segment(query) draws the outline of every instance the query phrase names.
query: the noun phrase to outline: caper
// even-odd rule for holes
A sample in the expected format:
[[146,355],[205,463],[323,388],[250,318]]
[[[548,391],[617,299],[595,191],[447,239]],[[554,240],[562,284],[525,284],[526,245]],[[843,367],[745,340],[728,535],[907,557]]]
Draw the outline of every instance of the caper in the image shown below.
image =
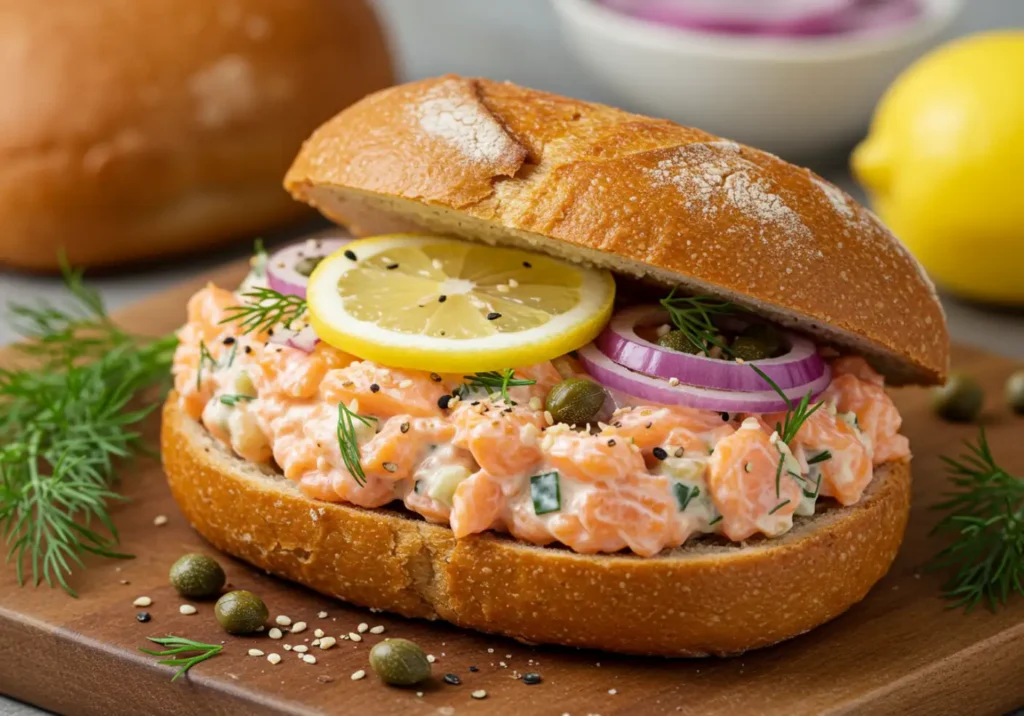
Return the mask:
[[974,378],[962,373],[954,373],[949,376],[946,384],[933,390],[932,399],[932,407],[939,416],[949,421],[966,422],[974,420],[980,412],[984,399],[984,391]]
[[269,616],[269,611],[262,599],[248,590],[235,590],[223,595],[217,602],[214,610],[217,621],[224,630],[231,634],[248,634],[256,631],[265,624]]
[[424,651],[415,643],[406,639],[394,638],[381,641],[372,648],[369,655],[369,662],[372,669],[382,681],[388,684],[402,686],[414,685],[430,677],[431,673],[431,666]]
[[304,257],[295,263],[294,270],[301,275],[309,277],[318,265],[323,261],[324,257],[320,256],[314,257]]
[[1006,384],[1006,398],[1010,408],[1015,414],[1024,415],[1024,370],[1019,370],[1010,376]]
[[663,347],[679,352],[691,354],[696,354],[699,350],[686,336],[681,330],[672,330],[657,339],[657,344]]
[[550,413],[555,422],[582,426],[587,423],[594,422],[608,397],[606,391],[598,384],[590,380],[579,378],[569,378],[555,385],[547,395],[545,407]]
[[730,349],[733,356],[747,361],[762,360],[777,356],[781,353],[784,347],[783,335],[776,329],[766,324],[752,324],[743,330],[732,342]]
[[224,571],[217,561],[205,554],[185,554],[172,565],[169,575],[171,584],[180,595],[192,598],[209,598],[217,595],[225,584],[226,576]]

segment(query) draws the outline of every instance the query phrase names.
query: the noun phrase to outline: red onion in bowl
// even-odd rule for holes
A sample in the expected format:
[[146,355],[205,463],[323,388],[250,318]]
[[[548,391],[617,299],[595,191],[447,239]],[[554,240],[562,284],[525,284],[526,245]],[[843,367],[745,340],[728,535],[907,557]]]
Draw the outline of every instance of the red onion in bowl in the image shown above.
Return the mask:
[[[595,342],[598,348],[614,362],[634,371],[666,379],[673,378],[690,385],[723,390],[756,392],[763,391],[766,386],[762,378],[746,364],[674,351],[646,340],[636,334],[636,326],[648,326],[667,322],[669,314],[659,307],[650,305],[631,307],[617,313]],[[785,333],[790,349],[783,357],[751,361],[783,389],[805,385],[821,377],[826,368],[813,343],[802,336]]]
[[[768,389],[754,392],[723,391],[681,384],[673,386],[668,381],[632,371],[615,363],[591,343],[578,350],[578,357],[591,377],[610,389],[660,404],[677,405],[721,412],[768,413],[788,410],[789,405],[774,391],[761,380],[762,386]],[[783,390],[785,396],[795,404],[810,392],[812,401],[817,399],[831,382],[831,373],[827,366],[822,375],[809,383]],[[745,368],[757,377],[755,372],[749,367]]]
[[326,238],[324,239],[311,239],[288,246],[274,253],[267,262],[267,280],[270,288],[284,295],[294,295],[305,298],[309,276],[318,261],[333,253],[354,239],[348,238]]

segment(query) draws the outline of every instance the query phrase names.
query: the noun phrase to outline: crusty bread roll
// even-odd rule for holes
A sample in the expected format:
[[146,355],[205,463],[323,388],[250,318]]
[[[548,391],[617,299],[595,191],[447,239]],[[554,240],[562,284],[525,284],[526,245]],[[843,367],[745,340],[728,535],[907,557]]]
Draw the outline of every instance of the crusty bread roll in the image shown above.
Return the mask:
[[280,189],[279,180],[302,140],[320,123],[352,101],[393,81],[392,69],[380,26],[365,0],[115,0],[0,0],[0,263],[41,271],[55,269],[60,248],[76,266],[107,264],[196,250],[281,224],[301,215],[301,208]]
[[617,554],[581,555],[564,548],[532,546],[492,532],[455,540],[450,529],[391,508],[368,509],[307,499],[295,484],[269,469],[233,456],[181,410],[173,393],[164,406],[161,449],[171,491],[187,519],[213,545],[262,569],[349,602],[419,618],[444,619],[458,625],[538,643],[553,643],[630,653],[675,656],[725,655],[769,645],[813,629],[860,601],[889,568],[901,542],[910,511],[910,469],[906,461],[880,466],[862,501],[849,508],[832,507],[809,518],[797,518],[794,528],[779,539],[753,539],[740,546],[705,537],[653,558]]
[[497,243],[515,244],[699,293],[713,293],[773,319],[864,355],[894,384],[943,382],[948,367],[948,332],[934,288],[914,258],[872,213],[817,175],[766,153],[693,129],[611,108],[488,80],[450,76],[401,85],[369,96],[327,122],[306,142],[284,180],[289,192],[360,235],[424,229]]

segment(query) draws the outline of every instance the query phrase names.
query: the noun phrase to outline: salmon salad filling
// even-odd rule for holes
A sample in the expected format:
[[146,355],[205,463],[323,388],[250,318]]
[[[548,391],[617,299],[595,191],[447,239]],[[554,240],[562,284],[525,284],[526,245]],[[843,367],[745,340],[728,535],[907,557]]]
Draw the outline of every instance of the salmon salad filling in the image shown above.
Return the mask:
[[515,369],[516,378],[502,391],[467,384],[465,375],[395,368],[358,358],[320,341],[307,350],[272,341],[275,325],[244,331],[231,318],[239,293],[208,285],[191,298],[172,367],[179,406],[235,454],[252,463],[272,463],[309,498],[376,509],[397,502],[431,522],[450,526],[456,538],[497,530],[537,545],[560,544],[581,553],[629,551],[646,557],[683,544],[693,536],[712,533],[733,541],[780,536],[792,528],[795,516],[811,516],[822,497],[846,506],[859,502],[878,465],[910,456],[907,439],[899,433],[902,418],[884,389],[882,377],[858,356],[831,358],[820,403],[785,443],[779,435],[785,414],[726,412],[664,404],[615,392],[608,411],[590,425],[572,425],[555,420],[544,404],[553,387],[570,378],[600,379],[594,365],[571,355]]

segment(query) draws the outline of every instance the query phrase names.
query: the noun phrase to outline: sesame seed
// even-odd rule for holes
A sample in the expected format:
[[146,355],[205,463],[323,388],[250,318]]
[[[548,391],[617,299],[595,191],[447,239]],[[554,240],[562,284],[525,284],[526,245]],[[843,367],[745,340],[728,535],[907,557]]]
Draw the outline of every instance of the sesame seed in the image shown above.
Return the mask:
[[447,296],[443,294],[440,294],[438,298],[438,303],[442,303],[446,302],[447,298]]
[[165,526],[168,522],[168,517],[165,515],[157,515],[153,521],[154,526]]
[[292,647],[292,651],[300,653],[306,653],[308,650],[308,646],[299,644],[301,645],[296,645]]
[[430,373],[430,379],[434,382],[441,382],[442,380],[441,376],[439,374],[435,373],[431,372],[433,373]]
[[292,645],[288,644],[284,644],[283,647],[286,651],[291,651],[292,649]]
[[197,610],[195,606],[188,604],[182,604],[179,608],[179,612],[183,615],[193,615],[197,613]]
[[317,662],[316,657],[310,654],[304,654],[301,660],[308,664],[316,664]]
[[264,653],[261,649],[252,648],[247,651],[249,656],[257,657],[264,656]]
[[472,698],[477,699],[482,699],[486,698],[487,694],[486,690],[480,689],[481,690],[476,690],[471,693]]
[[324,611],[320,611],[317,615],[319,619],[320,618],[323,619],[328,617],[328,612]]
[[275,623],[281,626],[286,627],[292,625],[292,620],[287,616],[283,615],[280,615],[275,618]]
[[149,612],[144,611],[136,613],[136,617],[137,621],[141,623],[146,623],[151,620],[151,616]]
[[674,457],[680,458],[683,456],[684,452],[684,448],[680,447],[679,446],[674,453]]
[[436,661],[436,657],[432,654],[428,654],[427,657],[426,657],[429,663],[433,663]]
[[535,397],[530,398],[529,405],[530,409],[538,411],[543,407],[543,404],[539,397]]
[[281,662],[282,658],[279,653],[271,653],[267,655],[267,659],[272,665],[276,665]]
[[151,598],[147,596],[140,596],[133,601],[133,606],[138,607],[147,607],[151,606],[153,602]]
[[491,312],[486,315],[486,319],[490,321],[496,320],[500,318],[501,318],[501,314],[497,312]]
[[545,421],[549,426],[554,424],[554,420],[552,415],[550,411],[544,410],[544,417]]
[[397,464],[393,462],[384,462],[382,465],[385,470],[391,473],[396,472],[398,468]]
[[510,289],[508,285],[502,284],[498,284],[496,287],[499,293],[509,293]]
[[528,268],[532,268],[532,264],[530,262],[524,261],[522,263],[523,267]]
[[460,678],[456,674],[450,673],[446,673],[443,677],[444,681],[449,684],[454,685],[459,685],[462,683]]
[[492,648],[488,648],[487,651],[487,653],[492,654],[494,653],[494,649]]
[[398,268],[400,264],[396,263],[393,263],[386,266],[387,271],[388,270],[393,270]]
[[355,261],[357,260],[356,254],[352,251],[350,250],[345,250],[343,255],[350,260]]
[[519,285],[518,281],[514,279],[509,279],[508,283],[509,287],[514,288],[518,287]]
[[328,636],[323,638],[319,640],[319,648],[322,650],[326,650],[331,648],[335,646],[338,641],[333,637]]
[[613,688],[608,690],[609,695],[615,695],[618,693],[617,689]]
[[355,681],[363,679],[366,675],[366,671],[361,669],[356,671],[351,674],[351,680]]
[[384,633],[385,629],[384,625],[377,625],[368,630],[373,634],[380,634]]
[[616,441],[613,439],[609,439],[607,442],[607,443],[609,447],[613,447],[616,445]]
[[407,389],[413,386],[414,382],[410,379],[405,379],[399,383],[399,388],[403,389]]
[[306,622],[301,621],[293,623],[291,630],[291,633],[295,634],[300,633],[306,630],[307,626]]
[[457,395],[453,395],[449,403],[449,409],[453,409],[461,402],[461,398]]
[[668,383],[669,381],[669,385],[674,387],[679,385],[679,379],[674,377],[670,377]]
[[362,638],[359,634],[354,632],[350,632],[348,636],[350,640],[357,642],[361,642]]
[[437,270],[441,270],[443,267],[443,263],[440,259],[434,258],[432,261],[432,267]]
[[314,630],[314,636],[319,639],[319,638],[323,638],[325,636],[325,632],[321,629],[318,628]]
[[366,623],[360,623],[357,627],[357,632],[361,634],[367,632],[369,628],[368,624]]
[[541,683],[542,678],[539,674],[534,672],[529,672],[531,673],[524,674],[522,678],[523,683],[530,685],[535,685]]
[[277,640],[283,638],[283,633],[278,627],[274,627],[269,630],[268,634],[269,638]]

